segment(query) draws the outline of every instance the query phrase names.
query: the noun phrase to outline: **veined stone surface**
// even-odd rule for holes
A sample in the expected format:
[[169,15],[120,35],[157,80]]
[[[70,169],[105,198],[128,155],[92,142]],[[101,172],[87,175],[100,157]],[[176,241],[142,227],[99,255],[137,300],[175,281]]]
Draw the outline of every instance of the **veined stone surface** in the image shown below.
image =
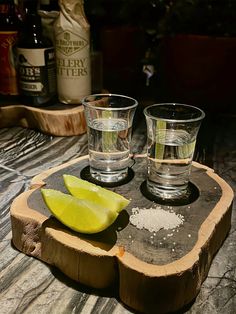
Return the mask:
[[[19,252],[11,245],[11,228],[9,210],[11,203],[16,196],[28,189],[30,180],[37,174],[52,167],[57,166],[79,156],[87,154],[87,139],[86,135],[67,137],[56,137],[45,135],[36,131],[14,127],[0,130],[0,173],[1,177],[0,186],[0,314],[17,313],[57,314],[64,313],[81,313],[85,314],[110,313],[120,314],[133,313],[130,309],[125,308],[118,300],[116,291],[99,291],[82,286],[69,279],[56,269],[36,259]],[[236,222],[235,205],[233,205],[232,220],[232,226],[230,232],[223,245],[215,256],[208,275],[194,303],[187,309],[186,313],[222,314],[220,313],[234,314],[236,306],[236,243],[235,238]],[[211,143],[203,139],[204,146],[197,155],[198,161],[202,163],[210,158],[212,162],[211,166],[236,192],[236,117],[222,117],[210,125],[206,129],[212,132]],[[134,132],[133,141],[133,152],[138,153],[145,152],[145,126],[140,123]],[[206,138],[210,135],[206,133],[202,136]]]

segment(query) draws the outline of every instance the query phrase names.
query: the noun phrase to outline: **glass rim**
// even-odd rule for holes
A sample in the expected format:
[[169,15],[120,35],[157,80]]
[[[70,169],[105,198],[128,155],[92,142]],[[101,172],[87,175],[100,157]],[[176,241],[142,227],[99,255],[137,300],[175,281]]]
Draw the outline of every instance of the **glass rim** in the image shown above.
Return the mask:
[[[179,103],[157,103],[159,104],[155,104],[147,106],[144,110],[144,115],[150,118],[157,120],[162,120],[168,122],[193,122],[198,121],[204,119],[205,115],[205,112],[201,109],[197,107],[190,105]],[[193,109],[199,112],[200,114],[200,116],[196,118],[182,119],[178,119],[164,118],[153,116],[152,114],[148,113],[148,109],[152,108],[150,107],[156,107],[163,106],[165,105],[178,106],[182,106],[184,107]]]
[[[136,108],[138,105],[138,101],[135,99],[131,97],[124,95],[120,94],[108,93],[102,93],[98,94],[93,94],[85,96],[81,101],[82,105],[83,105],[88,108],[98,109],[106,111],[124,110]],[[93,105],[89,105],[89,102],[85,102],[88,97],[118,97],[130,100],[134,102],[134,104],[132,105],[121,107],[102,107]]]

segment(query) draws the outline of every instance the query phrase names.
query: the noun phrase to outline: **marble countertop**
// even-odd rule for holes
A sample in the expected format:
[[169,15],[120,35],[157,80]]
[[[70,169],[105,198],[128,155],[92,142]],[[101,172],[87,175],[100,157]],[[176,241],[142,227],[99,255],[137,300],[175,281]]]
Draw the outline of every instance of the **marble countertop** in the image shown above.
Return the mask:
[[[12,246],[11,239],[10,206],[14,198],[27,189],[32,178],[39,173],[45,170],[59,165],[77,157],[87,154],[87,136],[57,137],[43,134],[38,131],[14,127],[0,130],[0,228],[0,313],[33,313],[42,314],[79,313],[87,314],[108,313],[134,313],[131,309],[126,308],[119,300],[116,291],[98,291],[81,285],[69,279],[57,269],[18,251]],[[181,312],[208,314],[235,313],[236,305],[236,243],[235,239],[236,223],[235,205],[233,205],[232,222],[230,233],[213,260],[208,276],[202,285],[201,290],[194,303]],[[196,160],[211,167],[236,191],[236,116],[231,115],[214,118],[210,121],[206,119],[200,133]],[[140,123],[136,123],[133,138],[133,153],[144,153],[146,140],[145,130]]]

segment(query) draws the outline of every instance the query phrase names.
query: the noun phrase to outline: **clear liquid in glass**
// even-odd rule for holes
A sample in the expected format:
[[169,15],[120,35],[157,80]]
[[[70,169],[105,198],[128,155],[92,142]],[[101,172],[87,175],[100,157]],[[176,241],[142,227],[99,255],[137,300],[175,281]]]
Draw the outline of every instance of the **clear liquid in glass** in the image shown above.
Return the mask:
[[129,160],[131,133],[131,127],[128,127],[127,121],[123,119],[109,118],[94,119],[88,128],[89,144],[89,149],[90,171],[91,175],[97,180],[105,182],[116,182],[121,180],[127,176]]

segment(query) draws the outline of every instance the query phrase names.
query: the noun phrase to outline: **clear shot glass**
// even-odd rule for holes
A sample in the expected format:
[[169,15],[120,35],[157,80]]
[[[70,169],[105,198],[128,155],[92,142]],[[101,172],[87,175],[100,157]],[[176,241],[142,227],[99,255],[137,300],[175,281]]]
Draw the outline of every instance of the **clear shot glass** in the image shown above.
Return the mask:
[[85,115],[87,126],[89,157],[90,175],[97,181],[108,183],[113,183],[121,181],[127,176],[130,163],[130,146],[131,140],[133,119],[138,103],[136,100],[127,96],[115,94],[96,94],[85,97],[82,101],[84,108]]
[[147,129],[147,190],[156,197],[163,199],[180,199],[186,195],[191,173],[191,166],[195,148],[196,140],[202,119],[205,117],[205,113],[200,109],[189,105],[174,103],[165,103],[161,104],[156,104],[149,106],[144,109],[144,114],[146,119]]

